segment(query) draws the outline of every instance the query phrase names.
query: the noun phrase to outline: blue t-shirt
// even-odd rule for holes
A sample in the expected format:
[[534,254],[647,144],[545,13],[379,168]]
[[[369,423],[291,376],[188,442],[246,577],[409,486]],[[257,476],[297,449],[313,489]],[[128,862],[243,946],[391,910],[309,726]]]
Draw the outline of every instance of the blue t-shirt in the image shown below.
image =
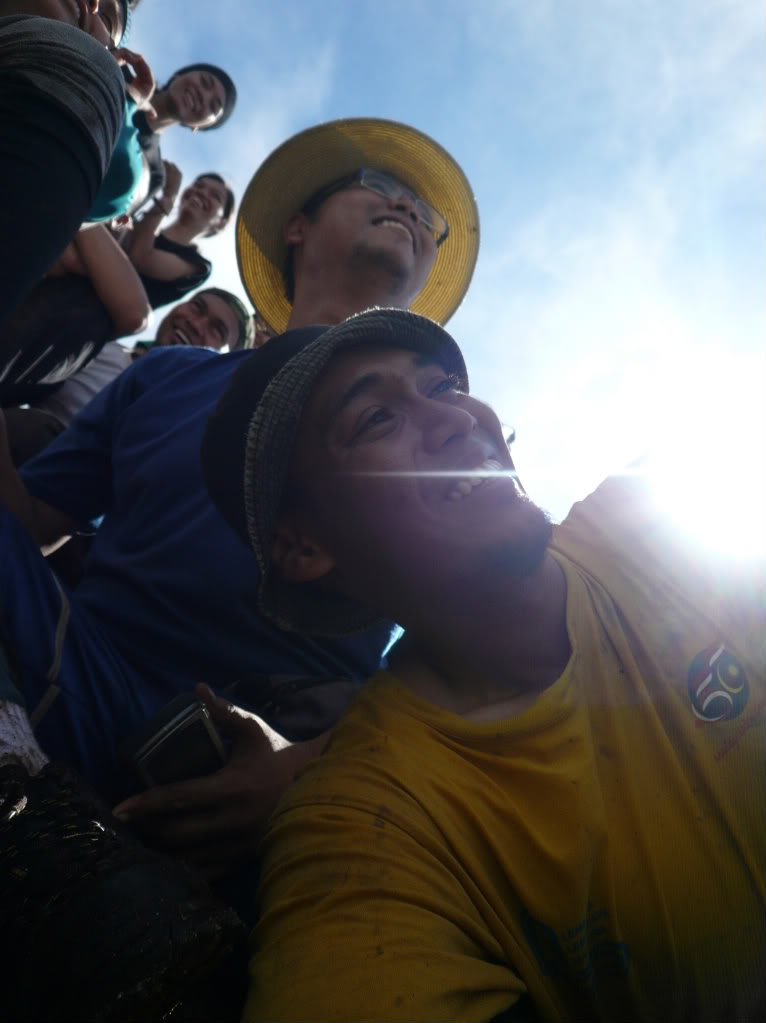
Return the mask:
[[30,493],[84,524],[104,515],[86,562],[85,575],[71,597],[130,665],[171,692],[190,688],[196,681],[207,681],[216,688],[257,675],[285,674],[366,678],[377,668],[392,633],[388,624],[344,640],[318,640],[282,632],[255,610],[259,570],[254,556],[222,518],[207,494],[200,465],[200,446],[206,422],[241,361],[259,354],[248,350],[222,355],[199,348],[154,349],[125,371],[76,416],[69,428],[21,471]]

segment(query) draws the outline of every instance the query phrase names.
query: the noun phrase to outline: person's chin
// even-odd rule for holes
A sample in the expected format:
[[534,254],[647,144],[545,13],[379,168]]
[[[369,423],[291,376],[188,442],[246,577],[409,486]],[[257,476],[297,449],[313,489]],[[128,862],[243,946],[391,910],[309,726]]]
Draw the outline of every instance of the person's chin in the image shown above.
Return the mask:
[[[554,533],[549,515],[526,497],[516,496],[500,517],[496,513],[485,517],[482,525],[478,520],[483,516],[477,516],[473,524],[475,535],[482,540],[477,546],[478,559],[490,573],[498,572],[519,578],[534,574],[542,564]],[[501,511],[498,505],[494,512]]]

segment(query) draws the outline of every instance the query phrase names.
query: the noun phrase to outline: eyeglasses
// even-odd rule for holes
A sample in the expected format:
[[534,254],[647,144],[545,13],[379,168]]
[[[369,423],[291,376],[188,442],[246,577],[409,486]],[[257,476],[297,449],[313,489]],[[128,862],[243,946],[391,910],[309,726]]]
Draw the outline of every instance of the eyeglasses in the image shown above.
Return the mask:
[[354,173],[336,181],[317,191],[303,207],[303,213],[312,213],[328,198],[333,194],[356,184],[368,189],[394,202],[404,198],[410,201],[414,207],[419,222],[434,235],[437,247],[445,241],[449,233],[449,225],[445,217],[434,207],[417,195],[395,178],[384,172],[366,168],[362,168]]
[[449,227],[447,220],[440,212],[393,177],[384,172],[363,168],[357,173],[357,180],[360,185],[392,201],[396,201],[403,198],[410,200],[414,206],[419,220],[428,230],[432,232],[438,246],[448,237]]

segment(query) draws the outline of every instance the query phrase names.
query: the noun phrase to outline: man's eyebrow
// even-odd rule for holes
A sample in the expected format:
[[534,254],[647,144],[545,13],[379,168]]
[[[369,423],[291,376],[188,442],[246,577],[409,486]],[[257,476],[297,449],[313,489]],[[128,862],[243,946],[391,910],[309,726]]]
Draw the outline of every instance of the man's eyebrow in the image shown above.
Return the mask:
[[330,405],[323,417],[323,431],[326,432],[337,418],[353,401],[357,396],[373,389],[383,380],[382,375],[376,371],[372,371],[361,376],[347,389],[337,401]]
[[[384,376],[376,371],[372,371],[358,378],[343,394],[334,404],[330,405],[323,418],[322,424],[323,432],[327,431],[335,420],[359,395],[372,390],[382,382]],[[417,370],[428,366],[442,366],[435,355],[428,353],[413,353],[413,365]]]
[[437,366],[442,367],[442,364],[436,355],[432,353],[418,353],[415,357],[414,364],[416,368],[423,368],[427,366]]

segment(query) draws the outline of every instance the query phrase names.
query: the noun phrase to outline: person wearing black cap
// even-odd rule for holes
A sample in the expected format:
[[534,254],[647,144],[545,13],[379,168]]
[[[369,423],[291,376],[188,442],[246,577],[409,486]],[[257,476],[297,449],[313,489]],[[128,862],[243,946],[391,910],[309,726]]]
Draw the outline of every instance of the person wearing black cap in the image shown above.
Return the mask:
[[337,638],[391,617],[407,630],[389,665],[365,686],[332,734],[328,747],[281,799],[261,846],[260,919],[252,936],[251,987],[244,1020],[617,1020],[762,1020],[766,1006],[766,858],[764,744],[766,733],[766,571],[758,555],[744,561],[710,555],[669,519],[661,496],[640,467],[607,480],[556,526],[520,489],[499,420],[491,408],[470,394],[464,360],[454,340],[433,322],[399,310],[370,310],[335,326],[291,330],[238,372],[209,424],[202,453],[205,481],[218,508],[258,561],[258,610],[282,630]]
[[180,124],[194,131],[208,131],[218,129],[228,121],[235,107],[237,98],[236,88],[230,76],[221,68],[208,63],[195,63],[181,68],[174,72],[164,86],[155,91],[152,101],[155,113],[147,120],[154,134],[160,134],[173,124]]

